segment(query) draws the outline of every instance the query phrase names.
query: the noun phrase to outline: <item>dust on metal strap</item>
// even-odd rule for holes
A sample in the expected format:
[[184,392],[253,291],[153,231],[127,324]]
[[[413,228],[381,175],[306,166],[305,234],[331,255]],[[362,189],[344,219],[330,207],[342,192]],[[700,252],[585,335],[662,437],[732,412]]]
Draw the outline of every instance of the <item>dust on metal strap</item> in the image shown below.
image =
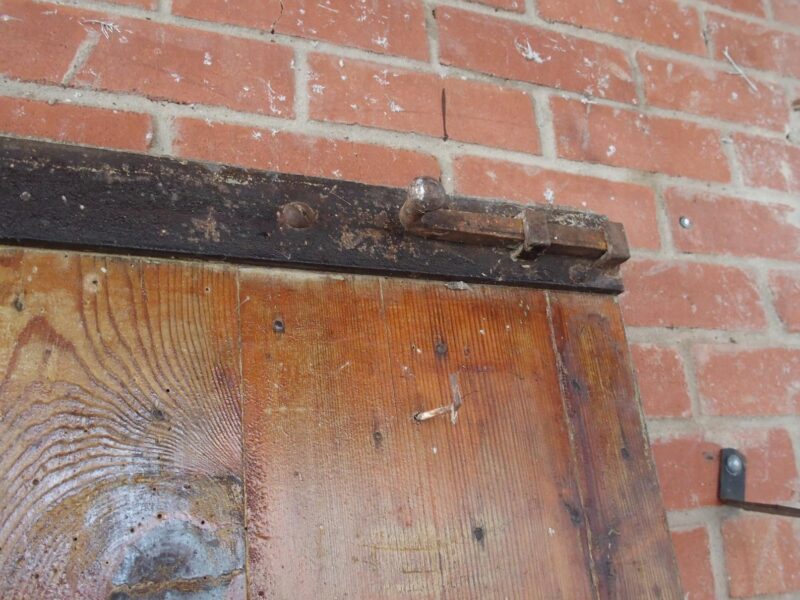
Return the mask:
[[572,213],[560,213],[542,206],[523,208],[517,215],[507,216],[462,208],[457,201],[450,200],[437,180],[425,176],[414,180],[409,187],[407,198],[400,211],[400,219],[407,231],[418,236],[460,243],[508,248],[514,258],[522,260],[532,260],[543,254],[547,254],[594,259],[597,266],[614,267],[627,260],[630,255],[622,224],[604,220],[589,226]]

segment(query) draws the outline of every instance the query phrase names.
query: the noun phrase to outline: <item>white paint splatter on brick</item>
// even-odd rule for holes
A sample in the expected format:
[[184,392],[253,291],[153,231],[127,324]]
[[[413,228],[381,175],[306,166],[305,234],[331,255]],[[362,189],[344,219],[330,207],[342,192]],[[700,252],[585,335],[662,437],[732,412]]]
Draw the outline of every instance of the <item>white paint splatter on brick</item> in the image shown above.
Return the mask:
[[384,70],[377,74],[373,74],[373,78],[379,85],[384,86],[389,86],[388,75],[388,70]]
[[514,40],[514,45],[518,53],[527,60],[532,61],[538,64],[542,64],[551,59],[550,55],[544,59],[538,52],[533,49],[529,40],[525,37],[524,43],[520,42],[518,38]]
[[277,94],[272,87],[271,82],[267,82],[266,88],[270,109],[274,113],[279,115],[282,114],[281,109],[277,107],[276,101],[281,102],[285,102],[287,96]]

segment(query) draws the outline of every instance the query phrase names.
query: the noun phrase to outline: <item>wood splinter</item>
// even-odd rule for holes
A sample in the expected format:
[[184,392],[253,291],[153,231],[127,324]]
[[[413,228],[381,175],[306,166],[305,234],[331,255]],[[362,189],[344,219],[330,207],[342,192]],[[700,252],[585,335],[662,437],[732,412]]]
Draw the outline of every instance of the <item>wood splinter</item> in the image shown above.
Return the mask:
[[454,426],[457,421],[458,411],[461,407],[463,403],[462,396],[458,382],[458,377],[457,373],[451,373],[449,377],[453,402],[447,405],[438,407],[430,410],[419,412],[414,415],[414,419],[420,422],[425,421],[438,416],[449,413],[451,417],[451,422]]

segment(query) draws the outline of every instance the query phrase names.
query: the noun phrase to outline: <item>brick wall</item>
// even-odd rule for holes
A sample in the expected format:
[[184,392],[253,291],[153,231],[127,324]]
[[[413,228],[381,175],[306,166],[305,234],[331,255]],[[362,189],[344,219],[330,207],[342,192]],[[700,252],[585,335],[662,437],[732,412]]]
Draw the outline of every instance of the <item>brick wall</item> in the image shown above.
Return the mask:
[[419,174],[440,175],[449,191],[529,202],[553,202],[602,212],[625,223],[635,256],[626,269],[627,292],[622,302],[687,598],[797,597],[800,592],[800,525],[787,519],[748,515],[716,505],[716,453],[723,444],[743,448],[750,460],[750,497],[767,502],[798,501],[800,362],[800,217],[796,212],[800,187],[800,0],[382,0],[120,0],[47,3],[22,0],[0,0],[0,131],[10,134],[400,186]]

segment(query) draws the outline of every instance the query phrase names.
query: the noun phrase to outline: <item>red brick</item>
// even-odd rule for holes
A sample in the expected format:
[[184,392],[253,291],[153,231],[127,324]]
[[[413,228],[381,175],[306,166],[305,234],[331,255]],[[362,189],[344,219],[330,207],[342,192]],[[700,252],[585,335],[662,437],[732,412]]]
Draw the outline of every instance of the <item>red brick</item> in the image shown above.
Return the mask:
[[419,0],[326,0],[321,2],[302,0],[265,2],[261,0],[173,0],[173,14],[204,20],[235,24],[300,37],[326,41],[341,45],[362,48],[376,53],[398,55],[427,61],[429,55],[423,3]]
[[481,4],[505,10],[521,13],[525,11],[525,0],[467,0],[467,1]]
[[548,20],[568,23],[672,48],[685,52],[704,55],[705,51],[698,14],[695,9],[683,6],[672,0],[595,0],[590,2],[585,0],[538,0],[537,4],[539,15]]
[[313,53],[309,58],[309,108],[311,119],[324,120],[377,127],[399,131],[411,131],[439,137],[443,136],[441,95],[442,85],[439,77],[431,73],[394,69],[378,64]]
[[99,38],[98,45],[76,77],[74,82],[103,90],[140,94],[154,99],[225,106],[237,110],[288,117],[293,117],[293,92],[292,49],[274,44],[154,23],[146,20],[116,19],[120,31]]
[[643,260],[631,260],[623,266],[626,291],[620,300],[626,323],[630,326],[679,327],[700,328],[757,330],[765,327],[765,319],[755,282],[740,268],[690,262]]
[[682,510],[718,504],[717,495],[719,459],[719,450],[724,447],[736,447],[746,456],[747,464],[746,497],[750,500],[769,503],[792,501],[797,483],[797,472],[790,435],[783,429],[757,429],[750,428],[746,430],[708,431],[652,441],[652,448],[666,510]]
[[638,385],[645,414],[649,417],[688,417],[691,413],[691,403],[686,382],[683,360],[674,348],[645,344],[636,344],[631,346],[632,356],[637,375]]
[[675,551],[682,583],[685,594],[685,600],[715,600],[714,579],[711,564],[708,534],[704,526],[688,530],[671,532],[672,541]]
[[730,596],[736,598],[796,592],[800,592],[800,527],[796,520],[764,515],[752,515],[740,514],[734,518],[725,520],[722,525],[722,530]]
[[675,119],[646,116],[638,112],[584,103],[553,96],[551,103],[558,155],[570,159],[605,164],[704,180],[726,182],[730,180],[730,171],[722,149],[719,132],[691,123]]
[[745,184],[754,187],[764,187],[789,192],[800,192],[800,147],[790,145],[780,141],[741,134],[733,135],[735,152],[742,170]]
[[[763,4],[763,0],[707,0],[708,2],[730,10],[761,16],[765,16],[765,12]],[[793,2],[797,0],[789,0]]]
[[56,141],[143,152],[148,149],[152,135],[152,123],[149,115],[66,104],[53,104],[16,98],[0,97],[0,130],[5,134],[48,139]]
[[776,20],[783,22],[787,24],[796,25],[800,26],[800,3],[796,0],[772,0],[773,13]]
[[770,273],[770,287],[772,292],[774,307],[786,330],[795,333],[800,332],[800,272],[776,272]]
[[[693,192],[671,187],[665,195],[675,245],[681,251],[691,253],[725,254],[743,256],[758,256],[789,260],[800,260],[800,229],[793,224],[796,220],[795,211],[788,206],[751,202],[743,199],[702,192]],[[690,217],[692,225],[687,230],[679,225],[680,216]]]
[[655,199],[652,190],[644,186],[634,184],[608,181],[603,179],[572,174],[508,162],[471,156],[458,156],[454,162],[454,166],[457,191],[463,194],[490,197],[498,197],[526,203],[544,203],[552,201],[559,205],[597,212],[624,223],[631,247],[657,249],[660,245],[656,216]]
[[176,122],[175,151],[180,156],[267,170],[343,179],[398,187],[407,185],[414,177],[421,175],[440,176],[439,166],[435,158],[413,151],[393,149],[375,145],[301,135],[292,133],[190,119],[180,119]]
[[87,27],[81,24],[81,18],[92,15],[60,5],[37,4],[23,0],[0,0],[0,74],[15,79],[60,83],[80,45],[89,33]]
[[738,65],[752,68],[778,72],[787,76],[800,77],[800,60],[796,60],[800,53],[800,34],[794,34],[774,29],[758,24],[718,14],[708,13],[707,18],[707,29],[716,49],[716,58],[725,61],[723,53],[726,48],[732,58]]
[[523,92],[483,83],[450,79],[443,80],[435,74],[389,68],[378,64],[315,54],[309,58],[310,116],[315,119],[357,124],[401,131],[411,131],[439,137],[443,137],[442,89],[446,92],[446,124],[448,136],[457,140],[529,152],[539,152],[539,139],[531,97]]
[[450,78],[445,80],[446,104],[446,125],[449,138],[460,141],[532,153],[540,153],[539,131],[536,122],[532,99],[524,92],[504,88],[495,85]]
[[639,65],[643,76],[647,102],[651,105],[731,121],[744,123],[780,131],[785,129],[789,121],[790,102],[783,89],[779,86],[751,77],[758,89],[755,93],[742,77],[728,70],[719,70],[677,61],[659,59],[648,55],[639,55]]
[[629,102],[635,102],[635,92],[630,64],[623,51],[601,44],[514,22],[441,6],[436,9],[436,19],[439,29],[440,59],[442,63],[507,78]]
[[741,349],[734,347],[705,345],[695,348],[696,375],[699,394],[704,413],[718,415],[800,415],[800,350],[779,348]]
[[155,10],[158,6],[158,0],[106,0],[106,2],[145,9],[150,10]]

